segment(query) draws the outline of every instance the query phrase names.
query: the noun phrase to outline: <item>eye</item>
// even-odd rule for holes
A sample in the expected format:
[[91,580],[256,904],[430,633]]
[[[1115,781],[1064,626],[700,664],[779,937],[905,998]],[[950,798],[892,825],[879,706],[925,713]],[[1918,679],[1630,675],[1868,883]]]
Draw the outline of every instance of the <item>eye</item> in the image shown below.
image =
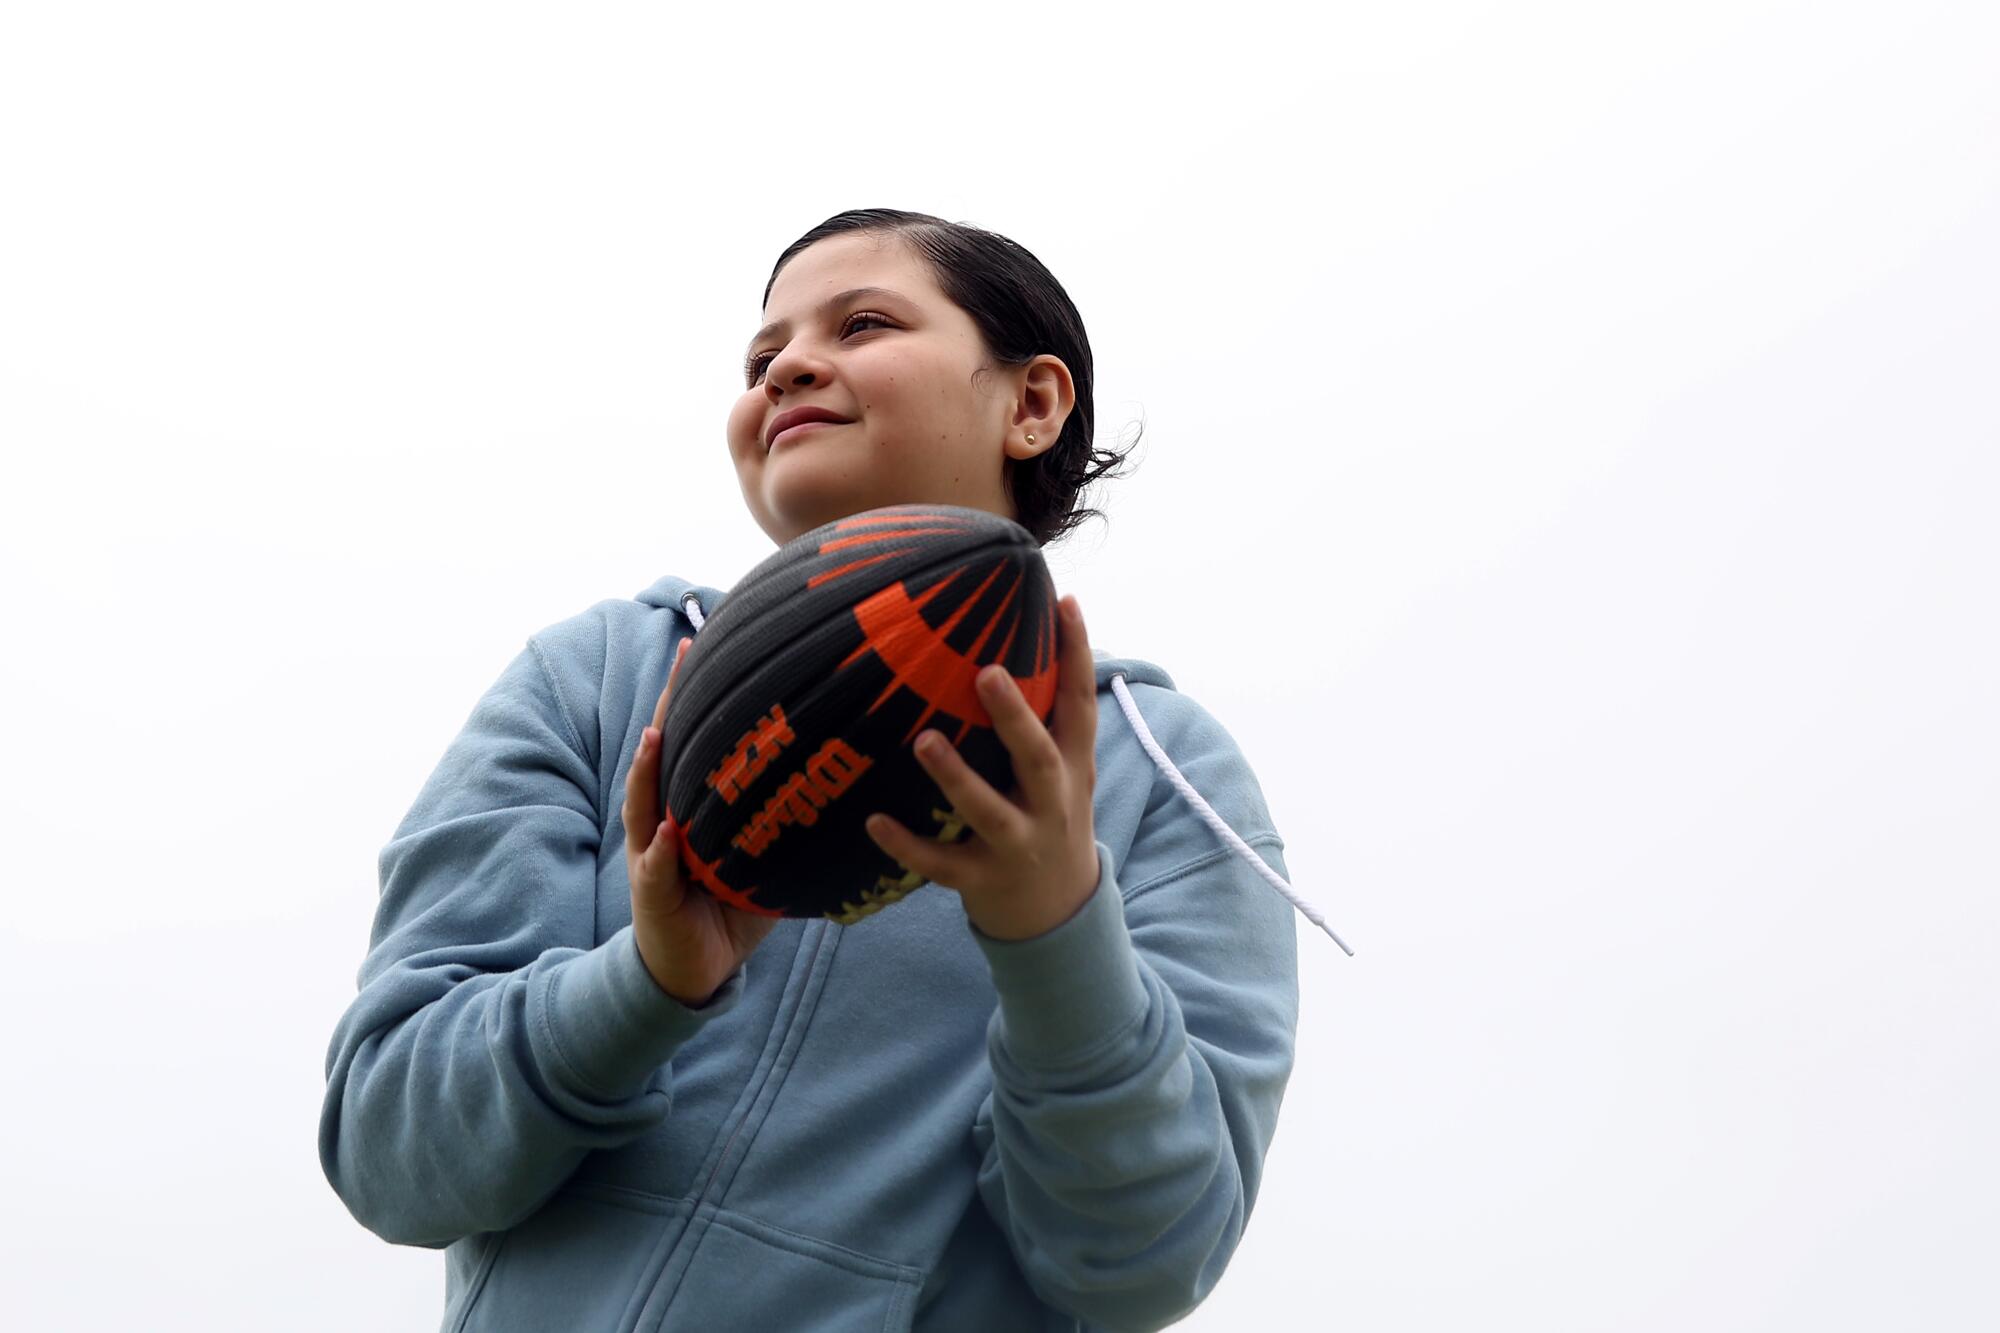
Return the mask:
[[[767,363],[774,358],[775,353],[763,353],[750,357],[743,366],[747,383],[753,387],[761,379],[763,370]],[[841,331],[843,337],[855,323],[873,323],[889,327],[893,326],[889,319],[874,312],[861,311],[850,315],[842,322]]]

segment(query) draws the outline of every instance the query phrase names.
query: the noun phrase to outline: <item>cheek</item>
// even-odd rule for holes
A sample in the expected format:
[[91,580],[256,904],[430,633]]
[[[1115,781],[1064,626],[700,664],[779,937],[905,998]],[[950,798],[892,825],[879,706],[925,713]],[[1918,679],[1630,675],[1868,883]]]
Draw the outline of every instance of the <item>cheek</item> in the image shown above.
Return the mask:
[[963,380],[957,366],[900,350],[869,361],[865,368],[857,364],[850,378],[866,413],[886,418],[892,416],[906,428],[926,429],[943,411],[961,403],[965,395]]
[[762,411],[755,394],[746,393],[737,400],[728,417],[726,431],[732,449],[742,449],[755,434],[762,417]]

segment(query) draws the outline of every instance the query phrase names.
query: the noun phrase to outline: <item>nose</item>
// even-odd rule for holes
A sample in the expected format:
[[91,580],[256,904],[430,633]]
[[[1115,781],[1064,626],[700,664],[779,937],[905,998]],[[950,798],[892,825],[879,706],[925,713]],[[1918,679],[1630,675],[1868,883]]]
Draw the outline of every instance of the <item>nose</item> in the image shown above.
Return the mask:
[[812,354],[800,345],[805,339],[795,339],[767,363],[764,384],[768,396],[774,403],[783,394],[785,385],[794,388],[810,388],[825,376],[825,369]]

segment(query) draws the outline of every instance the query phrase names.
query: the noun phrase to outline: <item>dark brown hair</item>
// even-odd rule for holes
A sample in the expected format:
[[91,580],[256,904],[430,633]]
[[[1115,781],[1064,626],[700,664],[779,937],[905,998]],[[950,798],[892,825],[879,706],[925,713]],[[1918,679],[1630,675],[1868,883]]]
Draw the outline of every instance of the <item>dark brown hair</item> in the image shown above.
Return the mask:
[[1043,546],[1058,540],[1089,517],[1104,517],[1101,510],[1077,505],[1084,488],[1103,477],[1118,476],[1138,436],[1122,450],[1099,450],[1094,443],[1093,359],[1081,316],[1063,287],[1032,253],[1003,235],[921,213],[880,208],[851,210],[826,219],[788,246],[778,259],[764,290],[765,303],[780,271],[790,259],[820,239],[847,232],[873,232],[899,237],[927,262],[941,290],[972,319],[981,332],[991,360],[1016,367],[1045,352],[1058,357],[1070,371],[1076,400],[1054,445],[1027,462],[1005,461],[1009,487],[1021,525]]

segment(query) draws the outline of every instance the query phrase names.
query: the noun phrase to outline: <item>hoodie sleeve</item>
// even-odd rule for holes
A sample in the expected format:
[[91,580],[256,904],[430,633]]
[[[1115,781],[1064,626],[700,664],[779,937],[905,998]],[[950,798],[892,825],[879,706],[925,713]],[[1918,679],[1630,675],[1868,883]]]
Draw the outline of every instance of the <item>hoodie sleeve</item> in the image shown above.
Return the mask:
[[[1209,829],[1163,777],[1157,779],[1127,861],[1136,882],[1121,890],[1110,850],[1099,841],[1099,887],[1074,917],[1044,935],[1025,941],[995,941],[972,930],[992,969],[999,1001],[987,1035],[994,1088],[974,1122],[982,1200],[1004,1233],[1031,1288],[1047,1302],[1090,1323],[1117,1329],[1158,1329],[1187,1315],[1218,1282],[1245,1228],[1293,1062],[1298,1005],[1294,908]],[[1227,732],[1186,696],[1146,689],[1149,727],[1188,779],[1274,870],[1285,875],[1281,849],[1252,774]]]
[[360,1223],[390,1242],[439,1248],[471,1233],[509,1228],[536,1210],[592,1150],[617,1146],[646,1132],[670,1112],[672,1054],[702,1026],[734,1006],[744,984],[741,968],[700,1010],[684,1006],[658,987],[640,959],[630,925],[595,943],[597,857],[602,827],[596,765],[555,689],[538,640],[532,638],[478,703],[379,858],[381,893],[357,994],[336,1025],[328,1056],[318,1144],[324,1172]]

